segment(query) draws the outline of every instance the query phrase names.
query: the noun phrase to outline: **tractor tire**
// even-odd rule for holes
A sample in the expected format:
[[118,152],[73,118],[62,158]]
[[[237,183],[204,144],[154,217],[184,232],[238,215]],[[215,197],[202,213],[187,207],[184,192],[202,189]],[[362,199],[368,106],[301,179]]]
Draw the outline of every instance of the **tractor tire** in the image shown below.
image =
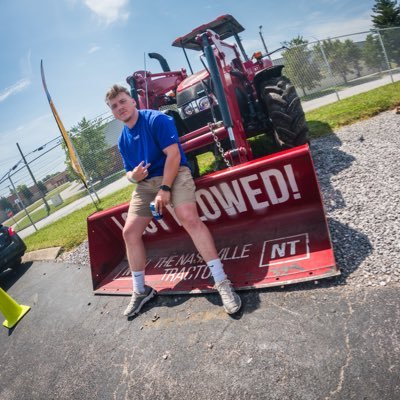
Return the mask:
[[261,97],[273,126],[273,132],[274,138],[279,147],[283,149],[290,148],[304,144],[308,142],[308,133],[309,133],[301,103],[294,87],[287,77],[282,76],[269,79],[261,83],[260,91]]

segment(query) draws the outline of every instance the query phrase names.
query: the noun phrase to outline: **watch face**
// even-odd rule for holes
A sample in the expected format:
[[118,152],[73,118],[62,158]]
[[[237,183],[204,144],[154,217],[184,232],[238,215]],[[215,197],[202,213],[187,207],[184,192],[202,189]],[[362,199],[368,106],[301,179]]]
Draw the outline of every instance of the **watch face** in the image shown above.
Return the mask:
[[169,186],[165,185],[161,185],[160,188],[162,190],[167,191],[171,191],[171,188]]

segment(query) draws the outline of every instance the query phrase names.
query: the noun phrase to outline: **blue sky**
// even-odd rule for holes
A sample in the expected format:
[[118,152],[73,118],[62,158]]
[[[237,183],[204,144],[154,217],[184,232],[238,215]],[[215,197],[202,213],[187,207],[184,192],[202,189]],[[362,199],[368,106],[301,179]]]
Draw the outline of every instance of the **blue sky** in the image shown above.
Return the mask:
[[[66,128],[70,128],[84,117],[91,119],[108,111],[103,99],[107,89],[115,82],[124,83],[127,76],[137,70],[143,69],[144,52],[159,52],[166,58],[172,69],[187,67],[182,51],[170,46],[174,39],[187,33],[197,26],[210,21],[223,14],[232,14],[247,30],[241,34],[246,49],[250,54],[256,50],[263,50],[257,28],[261,25],[269,51],[279,47],[281,42],[289,40],[299,35],[310,41],[371,29],[372,0],[297,0],[277,1],[249,0],[245,2],[221,0],[185,1],[87,0],[16,0],[2,2],[0,17],[1,68],[0,85],[0,178],[21,158],[16,146],[17,141],[26,153],[57,137],[59,133],[42,88],[40,73],[40,59],[44,60],[47,83],[55,105]],[[160,72],[158,61],[147,59],[147,70]],[[193,59],[198,57],[195,52],[191,52]]]

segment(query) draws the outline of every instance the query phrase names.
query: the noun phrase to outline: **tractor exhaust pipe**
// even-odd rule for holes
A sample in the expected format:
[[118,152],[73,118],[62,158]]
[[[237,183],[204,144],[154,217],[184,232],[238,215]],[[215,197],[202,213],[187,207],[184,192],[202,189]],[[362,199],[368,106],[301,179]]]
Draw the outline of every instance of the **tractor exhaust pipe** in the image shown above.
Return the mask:
[[170,72],[171,70],[165,58],[158,53],[148,53],[148,56],[153,59],[157,59],[159,62],[164,73],[165,72]]

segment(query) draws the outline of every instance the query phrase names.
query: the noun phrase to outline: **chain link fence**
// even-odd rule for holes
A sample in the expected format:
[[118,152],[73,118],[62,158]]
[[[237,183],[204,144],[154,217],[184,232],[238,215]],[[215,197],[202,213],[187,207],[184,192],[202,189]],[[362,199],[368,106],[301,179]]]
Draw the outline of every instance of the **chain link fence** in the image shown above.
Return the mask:
[[[276,65],[285,64],[283,73],[290,78],[296,87],[305,111],[345,98],[359,92],[365,91],[400,79],[400,28],[388,28],[310,42],[304,41],[291,45],[281,52],[281,57],[273,60]],[[83,184],[71,168],[62,138],[58,137],[32,151],[27,152],[19,162],[0,174],[0,220],[20,231],[53,213],[61,213],[72,202],[74,209],[82,207],[91,201]],[[122,162],[117,146],[117,141],[122,128],[122,123],[113,119],[109,113],[91,120],[83,119],[69,131],[84,169],[90,186],[100,198],[129,184],[125,177]]]
[[62,137],[58,137],[34,150],[26,153],[21,149],[21,160],[10,168],[0,179],[0,221],[6,225],[11,225],[16,231],[20,231],[31,225],[36,230],[40,227],[39,221],[54,213],[62,214],[69,204],[73,203],[73,209],[81,208],[96,198],[94,194],[100,198],[129,184],[125,177],[122,161],[117,146],[118,137],[122,129],[122,123],[115,120],[110,114],[90,120],[83,119],[69,132],[84,170],[92,197],[91,199],[81,179],[72,169]]
[[301,39],[293,40],[281,54],[281,58],[273,60],[276,65],[281,64],[285,65],[283,72],[294,84],[302,101],[303,107],[306,111],[350,96],[400,79],[400,27],[368,31],[310,42]]

